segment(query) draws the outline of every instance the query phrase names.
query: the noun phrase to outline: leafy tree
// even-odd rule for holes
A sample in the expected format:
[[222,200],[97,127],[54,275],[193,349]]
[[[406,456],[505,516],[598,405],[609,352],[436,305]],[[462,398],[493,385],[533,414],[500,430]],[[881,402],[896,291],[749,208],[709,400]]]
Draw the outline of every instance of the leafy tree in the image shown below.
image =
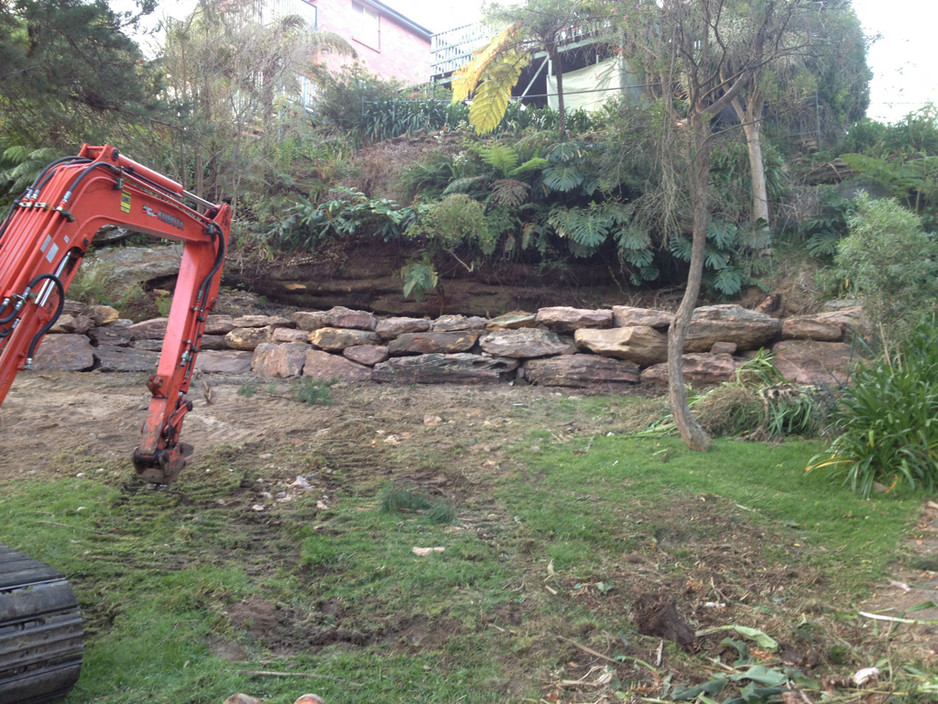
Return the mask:
[[560,49],[564,39],[564,31],[591,23],[588,3],[572,3],[565,0],[527,0],[523,6],[495,7],[489,8],[487,15],[492,24],[506,26],[487,46],[474,56],[471,62],[458,69],[453,78],[453,101],[458,102],[474,96],[469,115],[470,121],[480,135],[492,131],[503,120],[510,98],[512,89],[535,52],[544,50],[556,72],[559,120],[558,131],[562,137],[566,132],[566,115],[563,91],[563,76]]
[[298,75],[308,69],[315,50],[324,44],[334,47],[339,45],[332,36],[309,31],[299,16],[282,16],[267,24],[259,23],[250,0],[202,0],[192,14],[184,20],[169,22],[163,58],[169,82],[168,95],[175,101],[180,129],[173,133],[175,170],[186,169],[191,171],[197,194],[212,200],[228,198],[235,207],[247,184],[264,184],[270,174],[283,130],[293,114],[289,109],[277,110],[279,97],[297,94]]
[[[7,144],[32,149],[46,146],[72,152],[82,141],[113,141],[117,130],[126,129],[155,107],[160,80],[155,64],[145,61],[137,45],[125,32],[139,15],[113,13],[104,0],[14,0],[0,4],[0,137]],[[154,3],[148,0],[141,11],[152,11]]]
[[616,4],[617,13],[609,15],[625,35],[623,43],[634,66],[641,68],[666,113],[668,132],[683,149],[683,167],[692,210],[692,237],[687,286],[669,332],[668,349],[669,396],[675,421],[683,440],[693,449],[705,450],[711,441],[689,410],[682,366],[682,353],[687,331],[699,294],[705,262],[710,200],[710,159],[713,119],[750,85],[757,69],[775,64],[790,54],[779,38],[787,29],[798,3],[784,0],[761,0],[750,3],[751,32],[732,34],[726,24],[732,21],[732,0],[670,0],[662,2],[630,0]]

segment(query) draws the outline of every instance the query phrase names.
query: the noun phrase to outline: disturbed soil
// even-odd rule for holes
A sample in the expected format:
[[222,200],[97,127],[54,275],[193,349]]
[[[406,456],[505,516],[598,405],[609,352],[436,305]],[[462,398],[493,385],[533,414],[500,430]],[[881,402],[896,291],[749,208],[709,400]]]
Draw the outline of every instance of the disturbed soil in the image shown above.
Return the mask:
[[[350,491],[370,473],[409,482],[487,517],[474,526],[483,536],[494,516],[490,484],[500,471],[516,471],[505,451],[509,442],[537,428],[560,440],[624,428],[630,419],[613,415],[602,418],[602,428],[589,428],[595,417],[553,418],[547,400],[569,392],[523,386],[338,386],[334,405],[300,405],[292,393],[294,382],[220,375],[195,379],[189,394],[196,407],[186,418],[185,440],[196,447],[188,472],[198,472],[200,457],[222,450],[252,460],[259,468],[282,447],[302,444],[315,452],[319,469],[342,468],[341,478],[321,490],[332,499]],[[760,555],[768,536],[741,524],[731,503],[714,496],[676,498],[664,507],[636,506],[633,513],[649,512],[659,523],[654,549],[627,554],[608,574],[624,601],[637,605],[632,618],[638,632],[679,643],[688,653],[702,650],[687,622],[699,629],[729,623],[746,623],[776,634],[798,618],[795,612],[776,622],[762,606],[791,600],[793,609],[821,614],[829,607],[810,596],[818,574],[766,562]],[[21,478],[61,475],[64,457],[83,456],[95,463],[129,462],[149,401],[142,374],[123,374],[38,372],[19,375],[0,412],[0,484]],[[600,634],[570,632],[543,646],[547,659],[561,664],[553,681],[543,681],[546,701],[614,701],[604,692],[600,668],[614,666],[623,680],[642,676],[642,667],[604,657],[617,646]],[[898,615],[911,606],[938,599],[935,556],[938,545],[938,506],[927,507],[904,565],[897,567],[891,583],[870,586],[869,599],[858,610]],[[443,641],[455,624],[389,621],[364,632],[353,615],[326,603],[321,607],[330,628],[317,627],[299,639],[307,650],[343,640],[354,646],[389,639],[415,649]],[[867,644],[887,630],[892,639],[885,649],[922,662],[938,662],[938,630],[883,621],[878,632],[871,624],[840,626],[835,638]],[[263,603],[247,603],[230,609],[231,624],[256,631],[252,636],[277,652],[297,642],[296,619],[285,619]],[[808,673],[821,672],[831,664],[832,643],[805,638],[785,644],[784,660]],[[572,579],[553,574],[547,590],[571,594],[596,613],[616,607],[605,595]],[[448,465],[437,473],[395,451],[401,447],[432,447],[435,456],[455,448]],[[256,520],[249,508],[259,499],[253,487],[228,504],[235,520]],[[526,616],[519,610],[488,614],[493,629],[509,631]],[[679,573],[668,565],[668,551],[694,551]],[[272,469],[271,483],[287,486],[297,474],[289,468]],[[242,653],[220,641],[215,652],[238,660]],[[641,661],[654,663],[659,654],[653,649],[636,655]],[[914,619],[936,619],[935,609],[909,614]],[[260,563],[264,548],[258,544],[255,558]],[[672,613],[675,597],[681,614]],[[687,682],[701,675],[687,673]]]

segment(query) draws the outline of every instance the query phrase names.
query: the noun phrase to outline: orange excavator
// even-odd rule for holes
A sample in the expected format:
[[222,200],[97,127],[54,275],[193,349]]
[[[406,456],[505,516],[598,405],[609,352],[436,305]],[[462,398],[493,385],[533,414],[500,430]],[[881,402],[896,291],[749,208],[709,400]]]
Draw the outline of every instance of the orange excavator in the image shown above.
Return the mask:
[[[66,293],[96,233],[104,225],[118,225],[143,233],[184,243],[183,254],[157,370],[146,382],[152,396],[140,443],[131,457],[142,480],[163,485],[176,480],[192,449],[180,440],[181,425],[192,404],[186,397],[208,315],[216,301],[230,231],[231,211],[227,204],[214,204],[186,191],[178,183],[123,156],[114,146],[83,146],[78,155],[52,162],[14,203],[0,228],[0,405],[5,398],[18,371],[31,368],[39,344],[61,314]],[[64,697],[79,677],[82,653],[82,624],[76,599],[62,573],[0,543],[0,704],[36,704]]]

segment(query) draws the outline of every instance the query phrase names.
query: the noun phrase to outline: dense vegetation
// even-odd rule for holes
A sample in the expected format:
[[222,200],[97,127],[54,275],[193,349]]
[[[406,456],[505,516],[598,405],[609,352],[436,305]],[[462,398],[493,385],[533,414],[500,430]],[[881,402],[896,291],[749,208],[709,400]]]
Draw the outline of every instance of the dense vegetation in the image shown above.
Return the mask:
[[[236,208],[235,254],[242,263],[298,254],[324,254],[346,242],[390,242],[399,247],[401,284],[406,294],[419,298],[438,288],[443,270],[488,271],[519,262],[561,272],[573,262],[591,262],[626,292],[683,282],[691,255],[695,204],[681,178],[691,164],[680,138],[681,117],[696,114],[666,87],[650,42],[637,37],[638,14],[628,21],[605,3],[582,3],[577,17],[614,31],[595,34],[597,43],[659,78],[640,101],[611,100],[595,113],[506,105],[505,114],[480,137],[467,108],[442,88],[406,87],[371,76],[355,63],[331,72],[308,61],[320,49],[350,57],[350,49],[335,37],[307,31],[296,17],[260,25],[247,4],[202,2],[188,19],[169,23],[161,53],[149,59],[127,34],[153,6],[142,2],[139,14],[115,14],[104,2],[21,0],[0,7],[0,160],[2,199],[11,201],[44,163],[84,142],[114,142],[131,155],[179,179],[205,198],[230,201]],[[753,4],[726,0],[726,46],[740,54],[761,32],[777,32],[775,64],[766,59],[738,104],[710,119],[704,288],[712,298],[730,299],[751,286],[767,286],[786,262],[798,259],[821,271],[814,289],[819,295],[853,294],[865,303],[872,328],[863,343],[886,366],[877,373],[910,372],[917,381],[934,372],[929,365],[910,365],[930,328],[919,323],[933,312],[938,211],[938,111],[931,105],[890,126],[864,119],[869,76],[862,33],[848,2],[833,2],[784,16],[776,0]],[[538,24],[553,0],[531,0],[519,9],[492,13],[516,29],[500,37],[478,78],[507,81],[497,60],[544,48],[553,31]],[[901,469],[910,484],[934,482],[938,440],[917,427],[916,469]],[[863,467],[888,486],[893,469],[884,458],[875,466],[841,440],[827,465]],[[397,161],[382,159],[382,140],[419,133],[412,151]],[[300,74],[316,83],[318,94],[307,108],[292,101]],[[859,414],[861,402],[849,393],[843,413]],[[758,136],[750,131],[753,105],[760,105]],[[756,27],[746,13],[758,4],[763,23]],[[866,493],[873,480],[849,479]],[[765,196],[752,173],[760,163]],[[842,431],[855,426],[845,417],[833,425]],[[922,418],[932,415],[927,393]],[[630,50],[621,41],[634,34]]]

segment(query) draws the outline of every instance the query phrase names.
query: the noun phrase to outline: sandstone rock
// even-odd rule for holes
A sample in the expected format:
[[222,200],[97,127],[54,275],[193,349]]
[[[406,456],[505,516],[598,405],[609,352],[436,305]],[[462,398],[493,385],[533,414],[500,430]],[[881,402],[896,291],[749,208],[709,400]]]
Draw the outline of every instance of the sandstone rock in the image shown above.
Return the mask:
[[379,363],[386,361],[389,357],[389,352],[387,346],[377,345],[361,345],[347,348],[343,352],[343,356],[357,363],[367,366],[372,367]]
[[612,306],[614,327],[627,327],[641,325],[656,328],[666,329],[670,327],[673,317],[673,313],[661,310],[626,306]]
[[251,372],[252,355],[251,351],[242,351],[228,350],[224,351],[206,350],[198,354],[194,368],[205,373],[220,373],[241,374]]
[[163,345],[163,340],[149,339],[141,339],[132,342],[129,346],[139,350],[160,351]]
[[310,332],[307,337],[310,343],[324,350],[340,352],[349,347],[368,344],[374,345],[380,344],[381,340],[377,333],[368,330],[333,327],[324,327]]
[[201,339],[200,346],[200,350],[224,350],[229,349],[225,335],[215,334],[210,335],[203,335]]
[[479,339],[479,332],[466,330],[461,332],[441,332],[405,333],[390,342],[388,346],[389,355],[396,356],[414,354],[445,354],[465,352],[471,349]]
[[848,381],[851,362],[854,361],[850,343],[803,340],[787,340],[776,343],[772,348],[773,363],[785,379],[795,383],[807,385],[833,386]]
[[327,326],[325,318],[325,313],[321,311],[298,311],[291,314],[291,319],[300,330],[312,331]]
[[104,345],[100,345],[93,350],[94,357],[97,361],[99,370],[109,372],[155,372],[158,364],[160,354],[159,350],[150,350],[131,347]]
[[536,314],[522,311],[514,311],[499,316],[489,321],[486,326],[486,330],[506,330],[524,328],[532,328],[536,326],[537,320]]
[[[684,379],[686,383],[702,386],[716,384],[732,380],[735,374],[737,364],[731,356],[726,354],[691,353],[683,355],[682,359]],[[641,372],[641,382],[665,385],[668,381],[667,362],[648,367]]]
[[268,327],[272,328],[285,327],[293,327],[294,323],[290,320],[281,316],[271,316],[259,314],[251,314],[237,317],[233,321],[234,327],[251,328]]
[[351,361],[341,356],[318,350],[307,350],[305,363],[302,376],[327,381],[339,380],[352,382],[369,380],[371,373],[371,369]]
[[782,321],[782,339],[805,339],[836,342],[844,340],[850,333],[858,331],[863,333],[867,325],[861,306],[852,306],[810,315],[793,316]]
[[336,306],[325,312],[324,319],[328,327],[346,328],[370,331],[374,331],[376,326],[376,318],[373,313],[362,311],[353,310],[342,306]]
[[461,315],[442,315],[431,323],[430,330],[436,332],[445,332],[475,330],[483,330],[487,323],[487,319],[477,316],[473,316],[469,317]]
[[132,338],[131,325],[110,324],[106,326],[93,328],[88,331],[88,335],[95,345],[107,345],[128,346]]
[[236,328],[225,335],[225,339],[230,349],[245,351],[253,351],[259,344],[271,341],[272,329],[267,327],[260,328]]
[[61,334],[59,335],[48,335],[44,338],[35,354],[33,369],[42,370],[82,371],[91,369],[94,365],[94,350],[88,337],[84,335],[72,334]]
[[74,314],[64,313],[59,316],[56,322],[49,330],[49,334],[74,334],[85,335],[94,325],[94,321],[89,315],[83,314]]
[[724,342],[720,341],[713,344],[709,351],[712,354],[723,354],[734,355],[737,350],[737,344],[730,342]]
[[479,340],[479,345],[483,351],[494,356],[517,358],[535,358],[555,355],[572,354],[577,350],[569,339],[563,339],[554,332],[538,328],[519,328],[494,330],[483,335]]
[[234,317],[226,314],[210,314],[207,318],[204,333],[214,335],[224,335],[238,327],[234,324]]
[[110,306],[104,305],[95,305],[89,307],[89,314],[96,326],[103,326],[113,323],[118,320],[120,316],[118,310]]
[[90,316],[90,307],[88,304],[78,301],[70,299],[66,299],[63,303],[62,310],[62,314],[77,316],[79,315]]
[[423,318],[397,317],[380,320],[376,323],[375,332],[384,340],[390,340],[406,333],[424,332],[430,329],[430,321]]
[[734,304],[725,304],[701,307],[695,310],[688,330],[684,348],[684,352],[706,352],[717,342],[733,342],[742,350],[756,349],[770,344],[778,339],[781,333],[781,325],[780,321],[767,315],[751,311]]
[[100,249],[88,258],[85,267],[103,264],[117,281],[124,284],[138,284],[161,278],[174,277],[178,274],[182,257],[182,244],[174,243],[167,246],[135,247],[124,247]]
[[556,386],[581,388],[614,384],[633,384],[639,382],[639,368],[636,363],[588,354],[573,354],[528,361],[523,365],[524,378],[534,384],[546,386]]
[[167,330],[168,318],[163,317],[144,321],[130,325],[129,329],[132,340],[145,339],[163,339]]
[[433,353],[412,357],[395,357],[375,366],[372,376],[373,381],[393,383],[457,383],[466,384],[496,382],[511,377],[520,364],[518,360],[466,353],[450,354],[439,354]]
[[293,328],[281,327],[277,327],[272,330],[271,341],[277,343],[298,342],[307,343],[308,339],[308,333],[304,330]]
[[597,329],[578,329],[573,337],[578,348],[590,350],[598,355],[631,361],[642,366],[654,364],[667,359],[667,336],[652,327],[641,325],[623,328]]
[[310,347],[304,342],[291,342],[282,344],[262,343],[255,348],[252,359],[252,370],[261,376],[286,378],[298,376],[302,373],[306,360],[306,353]]
[[224,704],[263,704],[263,701],[242,693],[238,693],[227,698],[224,702]]
[[611,310],[603,309],[581,309],[565,306],[541,308],[536,315],[536,320],[539,325],[543,325],[556,332],[569,333],[582,328],[609,328],[613,323],[613,314]]

